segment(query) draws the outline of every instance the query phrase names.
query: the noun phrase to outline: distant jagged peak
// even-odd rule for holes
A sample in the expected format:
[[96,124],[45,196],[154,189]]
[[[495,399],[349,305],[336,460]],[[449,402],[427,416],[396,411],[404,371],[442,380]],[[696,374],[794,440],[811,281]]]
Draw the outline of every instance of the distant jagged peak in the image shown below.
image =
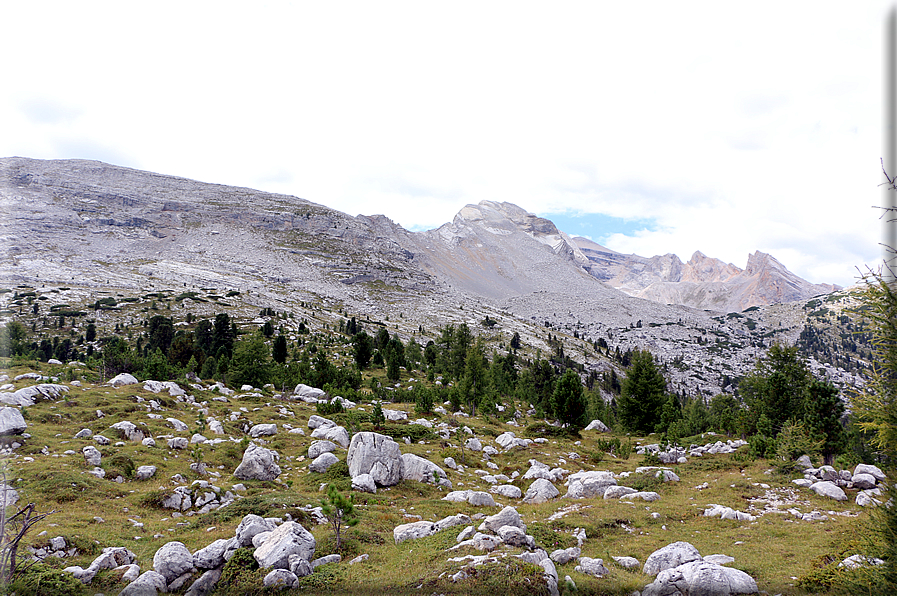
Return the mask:
[[771,269],[775,269],[782,272],[790,273],[785,266],[771,255],[758,250],[749,255],[745,272],[748,275],[754,275],[764,270]]
[[588,238],[580,236],[572,237],[573,242],[581,249],[586,250],[591,250],[599,252],[603,252],[613,254],[620,254],[618,252],[599,244]]
[[683,268],[683,276],[682,281],[707,282],[725,281],[742,273],[742,270],[733,264],[729,263],[728,264],[719,259],[706,256],[705,254],[698,250],[692,256]]

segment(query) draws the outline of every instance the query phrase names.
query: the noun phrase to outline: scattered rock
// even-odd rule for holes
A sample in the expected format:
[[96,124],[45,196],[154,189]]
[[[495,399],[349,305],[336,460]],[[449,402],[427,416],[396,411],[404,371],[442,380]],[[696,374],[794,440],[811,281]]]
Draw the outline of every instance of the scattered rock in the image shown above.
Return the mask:
[[273,480],[279,476],[281,472],[281,468],[276,463],[279,459],[279,455],[276,451],[263,448],[251,443],[245,450],[241,463],[234,472],[235,477],[245,480],[260,480],[269,481]]
[[391,437],[371,432],[358,432],[352,439],[348,449],[347,459],[350,475],[353,479],[362,474],[371,474],[377,486],[391,486],[397,484],[403,479],[404,465],[399,446]]
[[556,497],[560,494],[557,488],[549,481],[543,478],[539,478],[532,483],[528,489],[523,499],[524,503],[537,504],[542,503]]

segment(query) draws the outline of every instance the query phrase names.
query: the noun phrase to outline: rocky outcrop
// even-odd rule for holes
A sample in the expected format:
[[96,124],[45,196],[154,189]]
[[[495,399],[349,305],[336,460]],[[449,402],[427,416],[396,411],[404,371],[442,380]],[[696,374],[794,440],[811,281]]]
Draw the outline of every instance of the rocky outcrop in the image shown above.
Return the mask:
[[235,477],[245,480],[260,480],[271,481],[278,477],[281,473],[281,469],[276,463],[279,459],[279,455],[276,451],[267,449],[250,443],[244,453],[241,463],[234,472]]
[[399,446],[391,437],[371,432],[359,432],[353,437],[348,449],[347,460],[350,476],[355,477],[362,474],[370,474],[377,486],[384,487],[397,484],[403,479],[404,469],[404,464]]

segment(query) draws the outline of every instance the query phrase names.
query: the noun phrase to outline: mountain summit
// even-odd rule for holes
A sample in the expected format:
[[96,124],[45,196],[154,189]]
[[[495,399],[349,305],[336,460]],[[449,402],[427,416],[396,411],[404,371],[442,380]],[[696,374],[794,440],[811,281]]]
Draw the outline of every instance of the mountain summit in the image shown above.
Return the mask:
[[673,254],[647,258],[636,255],[624,255],[598,245],[584,238],[577,237],[573,240],[590,261],[587,268],[592,275],[627,294],[663,303],[687,305],[695,308],[727,312],[740,311],[750,307],[801,300],[840,289],[831,284],[813,284],[792,273],[771,255],[758,251],[749,255],[746,268],[742,269],[733,264],[709,257],[697,250],[686,264]]
[[[673,254],[648,258],[617,253],[583,238],[572,238],[550,222],[511,203],[488,201],[463,207],[449,224],[424,232],[409,232],[383,215],[353,216],[295,197],[200,182],[91,161],[2,158],[0,164],[0,234],[4,239],[0,276],[10,281],[75,282],[90,286],[147,287],[154,279],[180,285],[217,286],[264,292],[274,286],[290,294],[325,296],[335,301],[374,307],[387,294],[393,299],[423,304],[429,299],[452,305],[461,296],[506,307],[528,303],[527,319],[549,302],[560,312],[572,307],[626,323],[641,313],[666,308],[631,298],[725,312],[754,306],[802,299],[834,290],[833,286],[809,283],[793,274],[768,254],[754,252],[744,270],[696,252],[686,264]],[[653,317],[675,316],[658,312]]]

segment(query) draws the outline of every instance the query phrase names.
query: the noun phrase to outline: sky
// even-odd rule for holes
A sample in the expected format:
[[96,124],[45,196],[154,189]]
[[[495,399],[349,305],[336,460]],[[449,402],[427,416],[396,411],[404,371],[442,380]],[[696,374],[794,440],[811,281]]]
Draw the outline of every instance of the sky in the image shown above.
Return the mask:
[[382,213],[410,230],[431,229],[451,220],[464,205],[486,200],[511,202],[617,251],[648,256],[673,252],[686,262],[696,250],[743,268],[752,251],[769,252],[795,273],[813,282],[852,285],[866,268],[880,262],[882,117],[884,2],[488,2],[450,2],[7,2],[0,45],[7,69],[0,90],[0,155],[52,159],[91,159],[166,174],[293,195],[355,215]]

